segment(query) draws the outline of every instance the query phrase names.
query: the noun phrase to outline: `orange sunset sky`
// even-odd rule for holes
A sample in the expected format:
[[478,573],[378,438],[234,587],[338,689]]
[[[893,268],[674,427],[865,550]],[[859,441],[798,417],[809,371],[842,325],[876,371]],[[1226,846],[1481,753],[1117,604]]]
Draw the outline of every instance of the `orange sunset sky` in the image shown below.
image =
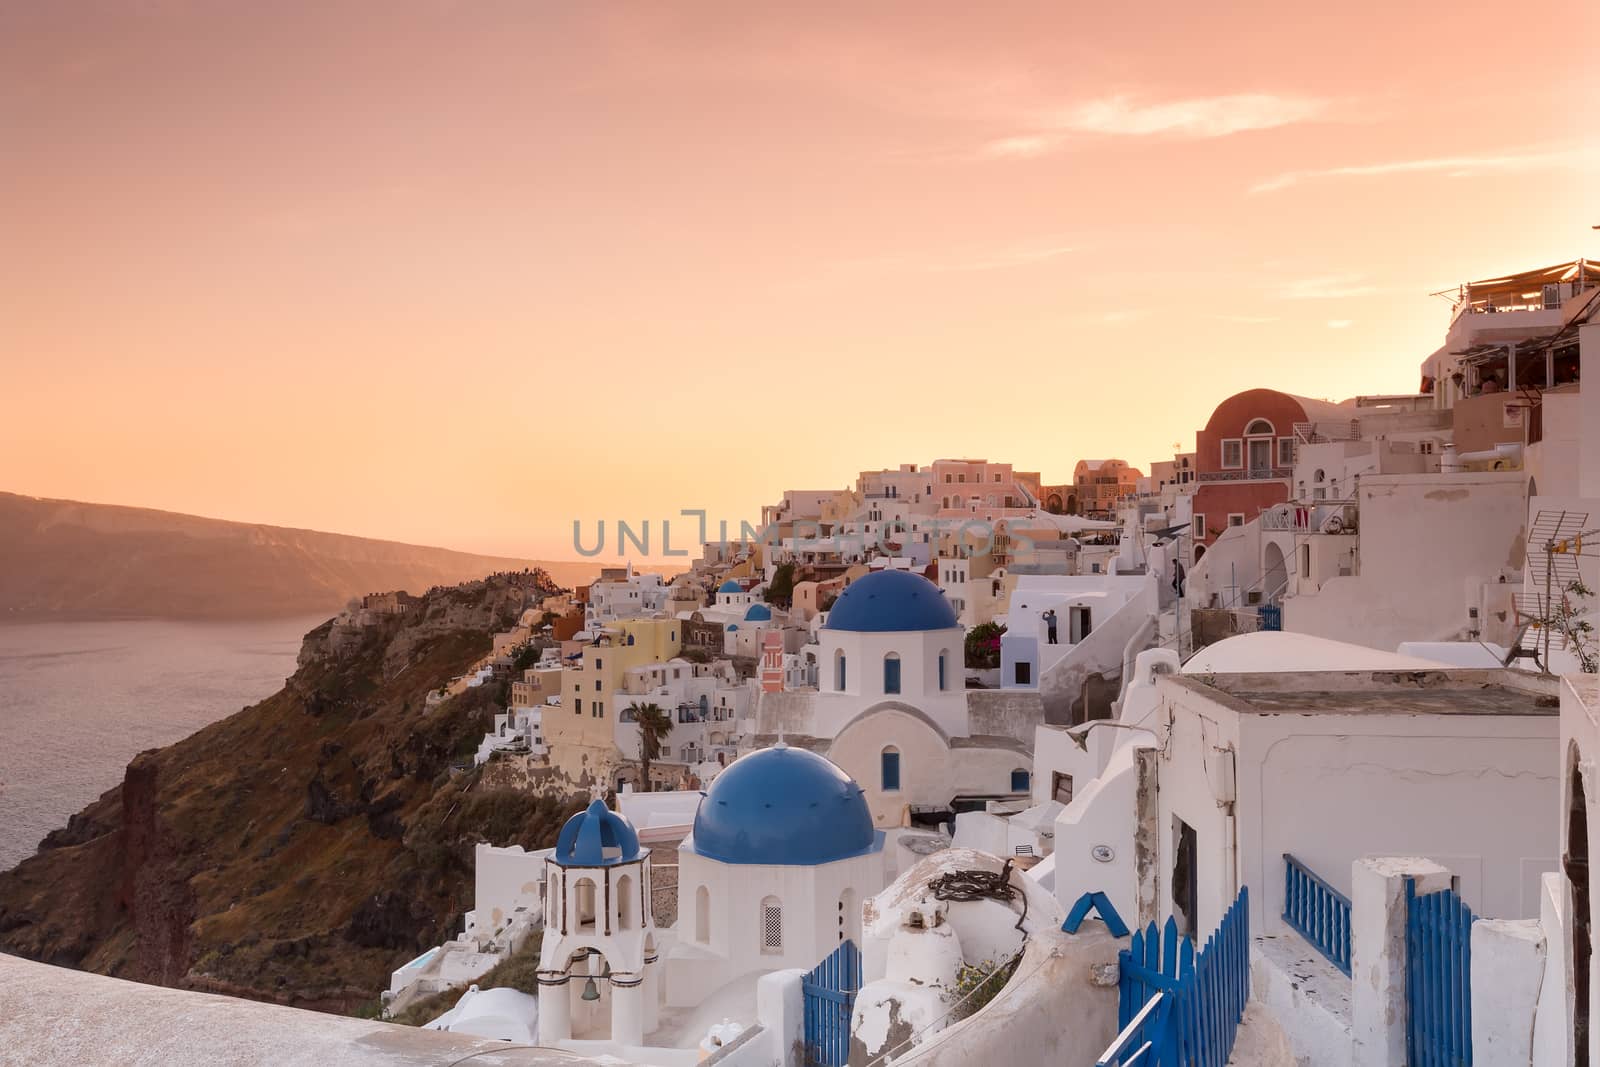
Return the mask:
[[1261,385],[1324,398],[1416,389],[1419,363],[1441,341],[1450,305],[1428,293],[1474,278],[1600,254],[1600,118],[1593,91],[1600,4],[1199,4],[296,2],[8,0],[0,15],[0,489],[548,558],[572,558],[571,520],[658,519],[694,507],[738,524],[785,488],[845,487],[862,468],[980,455],[1064,481],[1083,456],[1168,459],[1226,394]]

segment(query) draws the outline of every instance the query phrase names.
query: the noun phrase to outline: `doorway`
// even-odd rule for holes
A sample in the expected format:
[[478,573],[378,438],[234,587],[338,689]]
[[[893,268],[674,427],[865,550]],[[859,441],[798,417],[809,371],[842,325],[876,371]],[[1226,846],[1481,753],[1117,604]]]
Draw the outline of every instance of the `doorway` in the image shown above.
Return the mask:
[[1171,890],[1173,915],[1180,933],[1193,938],[1198,930],[1198,869],[1197,836],[1195,830],[1180,818],[1174,815],[1173,824],[1175,851]]
[[1587,1064],[1590,1060],[1589,1046],[1592,944],[1588,851],[1587,802],[1575,746],[1569,763],[1570,795],[1568,813],[1566,850],[1563,859],[1563,869],[1571,887],[1570,933],[1574,998],[1573,1011],[1573,1033],[1574,1063]]

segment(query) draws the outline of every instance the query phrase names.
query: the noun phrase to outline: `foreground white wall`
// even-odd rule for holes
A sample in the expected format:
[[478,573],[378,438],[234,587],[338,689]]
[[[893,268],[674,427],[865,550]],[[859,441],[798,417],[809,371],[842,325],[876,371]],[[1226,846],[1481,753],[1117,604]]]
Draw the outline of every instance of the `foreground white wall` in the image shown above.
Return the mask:
[[0,953],[0,1062],[36,1064],[116,1064],[134,1067],[183,1067],[218,1064],[271,1064],[277,1067],[430,1067],[469,1059],[475,1067],[566,1067],[600,1062],[557,1050],[510,1049],[504,1043],[221,996],[148,985],[40,964]]

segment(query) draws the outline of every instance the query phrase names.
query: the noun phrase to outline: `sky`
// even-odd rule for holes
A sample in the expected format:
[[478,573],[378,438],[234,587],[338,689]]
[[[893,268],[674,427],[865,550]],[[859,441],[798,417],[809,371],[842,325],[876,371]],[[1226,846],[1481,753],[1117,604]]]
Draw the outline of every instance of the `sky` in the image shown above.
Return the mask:
[[659,523],[692,508],[736,524],[790,488],[846,487],[860,470],[958,456],[1004,461],[1064,482],[1079,458],[1120,456],[1142,467],[1191,446],[1214,405],[1235,391],[1264,386],[1316,397],[1411,391],[1449,321],[1449,301],[1429,294],[1471,279],[1600,255],[1600,150],[1592,84],[1600,5],[1560,0],[1532,15],[1489,3],[900,3],[304,2],[0,0],[0,491],[149,507],[536,558],[574,559],[573,521],[593,545],[597,520]]

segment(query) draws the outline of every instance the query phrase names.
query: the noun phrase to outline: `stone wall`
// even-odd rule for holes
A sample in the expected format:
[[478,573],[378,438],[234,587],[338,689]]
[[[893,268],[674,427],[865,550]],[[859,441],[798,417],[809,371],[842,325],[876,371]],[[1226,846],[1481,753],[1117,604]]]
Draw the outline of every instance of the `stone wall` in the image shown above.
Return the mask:
[[1039,692],[1027,690],[970,690],[966,692],[970,731],[972,735],[1010,737],[1032,747],[1037,727],[1045,721],[1045,710]]

